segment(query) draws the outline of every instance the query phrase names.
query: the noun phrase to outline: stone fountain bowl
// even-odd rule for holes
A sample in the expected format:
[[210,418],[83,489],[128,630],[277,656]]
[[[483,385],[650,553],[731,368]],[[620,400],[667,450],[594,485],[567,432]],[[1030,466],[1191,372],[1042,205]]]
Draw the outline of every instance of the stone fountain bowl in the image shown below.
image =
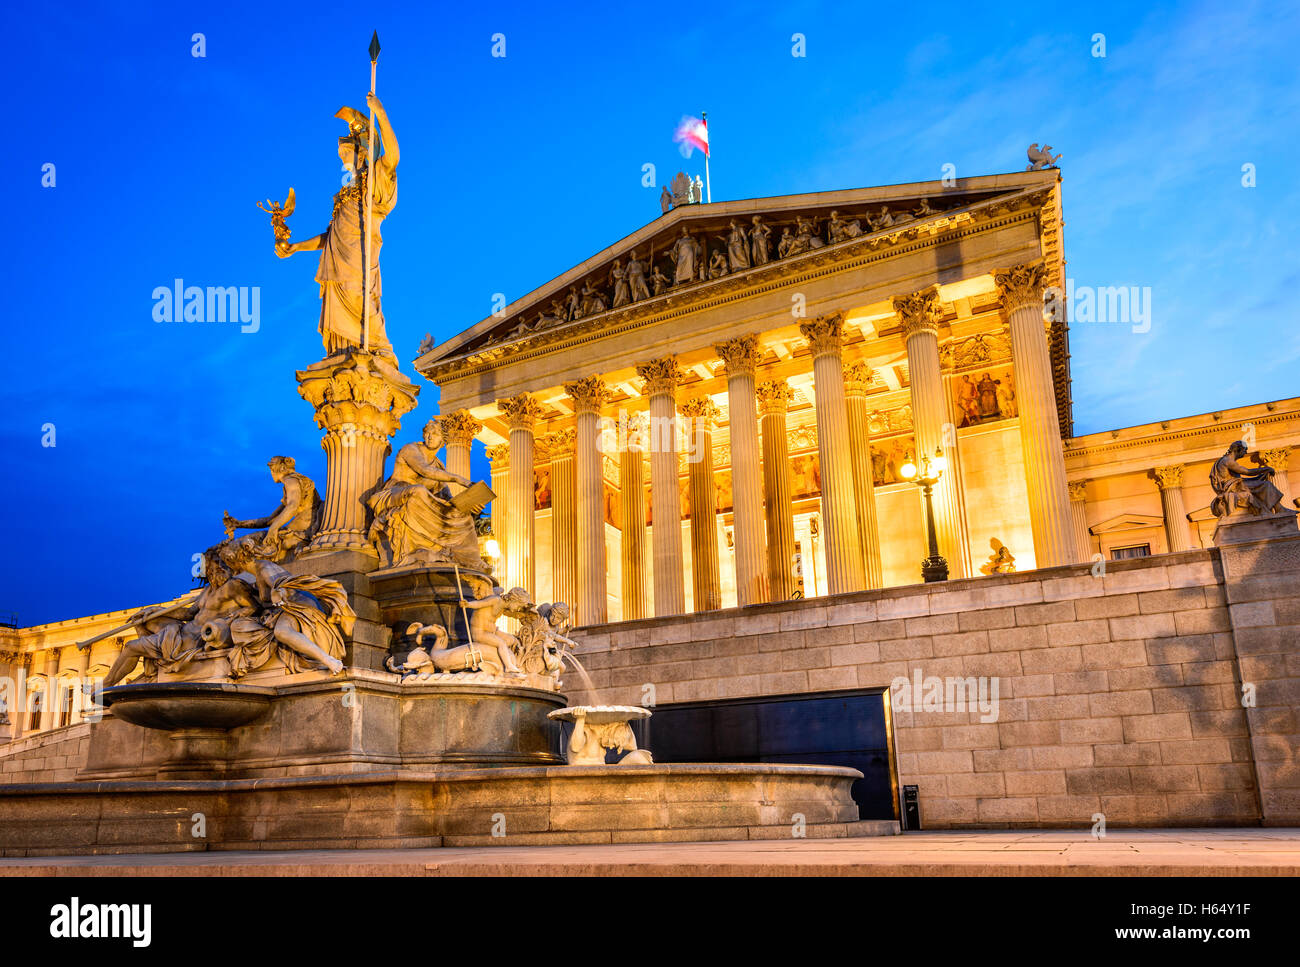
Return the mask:
[[169,731],[188,729],[228,730],[249,724],[265,714],[276,694],[275,689],[220,682],[145,683],[120,685],[103,690],[103,704],[111,708],[116,718],[141,727]]
[[548,718],[554,720],[574,722],[578,711],[583,711],[587,722],[594,725],[635,721],[649,718],[653,714],[647,708],[632,706],[604,706],[578,706],[561,708],[548,713]]

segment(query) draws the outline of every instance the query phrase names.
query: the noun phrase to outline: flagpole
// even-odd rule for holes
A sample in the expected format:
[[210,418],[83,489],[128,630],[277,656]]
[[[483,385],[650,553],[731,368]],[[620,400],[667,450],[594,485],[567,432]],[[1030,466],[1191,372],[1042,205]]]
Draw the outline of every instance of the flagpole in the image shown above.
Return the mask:
[[[374,155],[374,120],[373,109],[368,109],[368,151],[366,181],[365,239],[363,247],[364,259],[362,349],[368,353],[368,341],[371,295],[371,257],[373,206]],[[379,48],[376,30],[373,34],[369,51],[371,58],[371,69],[370,92],[373,96],[376,92],[376,73]]]
[[[706,149],[706,203],[711,203],[711,187],[709,173],[709,157],[711,147]],[[707,112],[702,112],[702,121],[704,122],[707,135]]]

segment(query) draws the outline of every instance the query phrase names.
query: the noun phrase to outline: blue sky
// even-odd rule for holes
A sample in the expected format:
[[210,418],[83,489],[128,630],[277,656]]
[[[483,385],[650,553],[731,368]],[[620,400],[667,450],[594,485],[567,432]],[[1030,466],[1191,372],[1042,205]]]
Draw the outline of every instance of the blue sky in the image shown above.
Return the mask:
[[[1298,394],[1295,295],[1300,263],[1284,222],[1297,208],[1300,13],[1294,4],[1067,5],[931,3],[899,7],[858,4],[543,5],[331,4],[316,2],[49,5],[9,14],[12,47],[2,66],[16,144],[8,159],[12,215],[6,241],[14,356],[0,390],[6,536],[0,609],[27,625],[157,601],[190,588],[190,556],[220,538],[222,509],[244,517],[267,514],[279,496],[264,462],[282,452],[323,485],[324,461],[310,407],[297,396],[292,372],[321,356],[314,254],[276,260],[267,218],[254,203],[296,189],[295,239],[323,230],[339,180],[337,107],[364,106],[371,29],[382,41],[378,86],[402,144],[398,206],[384,225],[384,306],[390,336],[406,371],[424,332],[444,339],[486,316],[495,292],[515,298],[658,216],[658,189],[641,187],[642,164],[655,163],[662,183],[686,166],[670,135],[682,114],[709,111],[715,200],[932,180],[950,163],[961,177],[1023,169],[1027,144],[1048,141],[1063,153],[1065,252],[1076,284],[1150,286],[1153,324],[1146,334],[1118,324],[1075,325],[1071,331],[1076,431],[1082,433]],[[261,287],[261,328],[154,323],[152,291],[179,277],[188,284]],[[437,388],[423,380],[422,401],[394,444],[409,442],[436,407]],[[506,35],[506,57],[491,57],[494,33]],[[193,33],[205,34],[206,57],[191,56]],[[805,35],[806,57],[792,57],[792,34]],[[1242,165],[1255,165],[1256,188],[1242,187]],[[56,165],[55,188],[40,184],[45,163]],[[1105,34],[1106,58],[1092,57],[1095,33]],[[42,446],[43,425],[55,425],[55,447]]]

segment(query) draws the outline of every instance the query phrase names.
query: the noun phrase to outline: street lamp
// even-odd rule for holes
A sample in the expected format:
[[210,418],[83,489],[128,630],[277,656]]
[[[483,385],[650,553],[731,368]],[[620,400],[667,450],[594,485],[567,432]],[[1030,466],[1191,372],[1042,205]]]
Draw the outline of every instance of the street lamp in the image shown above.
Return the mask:
[[946,468],[946,459],[941,448],[936,448],[933,459],[923,454],[922,465],[919,470],[909,455],[899,471],[902,476],[922,488],[926,514],[927,538],[929,555],[922,563],[923,582],[929,583],[948,580],[949,570],[947,561],[939,555],[932,503],[932,488],[938,482]]

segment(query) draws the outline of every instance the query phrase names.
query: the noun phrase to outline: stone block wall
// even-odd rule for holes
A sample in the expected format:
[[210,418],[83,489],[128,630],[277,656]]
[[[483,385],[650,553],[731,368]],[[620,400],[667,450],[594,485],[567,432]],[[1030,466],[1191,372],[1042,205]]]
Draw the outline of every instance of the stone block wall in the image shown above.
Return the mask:
[[89,745],[90,723],[83,722],[78,724],[20,739],[0,746],[0,784],[72,780],[86,761]]
[[[1300,537],[1275,542],[1268,562],[1237,561],[1239,576],[1226,580],[1220,550],[1201,550],[1107,564],[1103,574],[1084,565],[593,627],[578,632],[580,655],[603,702],[642,704],[650,693],[657,704],[890,686],[896,678],[982,679],[998,686],[997,719],[974,708],[903,708],[897,688],[891,698],[899,783],[919,785],[923,823],[929,827],[1020,826],[1090,826],[1099,812],[1114,826],[1297,823],[1297,706],[1300,702],[1299,569],[1277,570],[1279,548],[1300,559]],[[1255,685],[1257,708],[1242,708],[1242,667]],[[570,675],[568,697],[573,704],[595,699]]]

